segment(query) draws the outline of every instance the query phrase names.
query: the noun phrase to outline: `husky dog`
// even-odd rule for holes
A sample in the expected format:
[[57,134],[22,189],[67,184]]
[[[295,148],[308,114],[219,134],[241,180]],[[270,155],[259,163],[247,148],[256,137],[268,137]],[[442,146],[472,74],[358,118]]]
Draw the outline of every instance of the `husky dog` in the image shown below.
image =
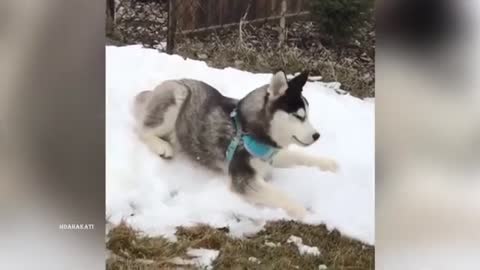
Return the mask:
[[273,75],[269,84],[259,87],[240,100],[225,97],[217,90],[204,82],[188,79],[164,81],[152,91],[143,91],[136,96],[133,108],[139,137],[153,152],[166,159],[171,159],[176,151],[182,151],[195,161],[211,169],[228,173],[230,177],[230,186],[233,191],[241,195],[250,202],[270,207],[281,208],[294,218],[302,219],[308,213],[303,206],[293,201],[284,193],[265,180],[272,167],[315,166],[322,170],[336,172],[337,164],[334,160],[311,156],[304,153],[286,149],[290,145],[309,146],[320,138],[320,133],[309,123],[308,102],[301,94],[308,77],[308,72],[304,72],[287,82],[285,73],[280,71]]

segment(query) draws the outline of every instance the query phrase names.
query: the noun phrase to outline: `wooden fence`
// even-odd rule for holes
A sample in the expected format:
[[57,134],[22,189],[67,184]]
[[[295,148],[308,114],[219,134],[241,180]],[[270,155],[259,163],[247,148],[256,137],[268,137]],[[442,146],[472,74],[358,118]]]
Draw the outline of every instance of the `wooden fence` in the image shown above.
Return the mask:
[[279,20],[281,28],[284,29],[285,19],[292,18],[308,14],[307,9],[310,0],[106,0],[107,34],[118,36],[119,40],[127,44],[141,43],[147,46],[152,47],[162,44],[166,41],[167,46],[166,51],[172,54],[175,44],[176,34],[186,34],[207,31],[237,25],[241,22],[257,22]]
[[[193,32],[224,27],[227,25],[238,24],[248,9],[245,21],[258,21],[279,19],[282,11],[282,0],[173,0],[175,3],[176,31],[181,32]],[[286,12],[286,17],[296,16],[306,14],[309,0],[285,0],[287,5]]]

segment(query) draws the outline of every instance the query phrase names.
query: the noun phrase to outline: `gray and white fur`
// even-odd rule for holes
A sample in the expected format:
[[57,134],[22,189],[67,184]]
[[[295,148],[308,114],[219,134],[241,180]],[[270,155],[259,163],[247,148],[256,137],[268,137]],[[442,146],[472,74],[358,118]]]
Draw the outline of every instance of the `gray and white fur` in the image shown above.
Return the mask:
[[[133,109],[137,125],[136,130],[141,140],[155,153],[164,158],[171,159],[175,152],[182,151],[193,160],[213,170],[229,173],[231,189],[249,201],[269,207],[282,208],[292,217],[301,219],[308,213],[303,206],[290,199],[284,192],[279,190],[265,180],[272,167],[315,166],[323,170],[336,172],[338,166],[334,160],[312,156],[299,152],[286,149],[292,144],[307,146],[312,144],[321,136],[308,120],[308,102],[301,93],[309,74],[305,72],[288,81],[284,73],[280,71],[273,75],[269,84],[259,87],[240,100],[225,97],[218,90],[201,81],[186,79],[165,81],[151,91],[143,91],[136,96]],[[236,130],[230,115],[235,108],[244,133],[254,136],[256,140],[280,149],[270,163],[253,156],[240,144],[228,166],[226,160],[226,149],[235,135]]]

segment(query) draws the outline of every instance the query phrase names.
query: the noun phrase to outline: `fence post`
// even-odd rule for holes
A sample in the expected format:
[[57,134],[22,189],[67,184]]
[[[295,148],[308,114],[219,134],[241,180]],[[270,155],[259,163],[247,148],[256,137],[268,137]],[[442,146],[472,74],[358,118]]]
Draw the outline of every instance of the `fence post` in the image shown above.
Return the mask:
[[286,36],[286,28],[285,30],[286,18],[287,4],[287,0],[280,0],[282,1],[281,4],[280,24],[279,41],[279,46],[283,46]]
[[107,35],[111,35],[113,34],[115,25],[114,26],[115,20],[115,4],[114,0],[106,0],[106,29]]
[[175,46],[175,40],[176,26],[177,20],[176,13],[176,0],[169,0],[168,5],[168,19],[167,40],[167,46],[166,50],[168,54],[172,54],[174,50]]

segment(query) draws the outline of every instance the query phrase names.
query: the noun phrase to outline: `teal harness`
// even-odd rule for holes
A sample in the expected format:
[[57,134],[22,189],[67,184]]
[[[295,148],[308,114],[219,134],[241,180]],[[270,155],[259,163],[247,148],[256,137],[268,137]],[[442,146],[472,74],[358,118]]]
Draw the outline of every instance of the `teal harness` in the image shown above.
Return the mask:
[[233,121],[234,125],[236,129],[236,134],[230,143],[226,151],[226,159],[228,163],[231,161],[239,145],[242,144],[249,153],[253,156],[259,158],[264,161],[271,163],[273,156],[277,153],[279,149],[269,145],[263,143],[257,140],[253,137],[243,132],[238,118],[235,109],[230,115]]

